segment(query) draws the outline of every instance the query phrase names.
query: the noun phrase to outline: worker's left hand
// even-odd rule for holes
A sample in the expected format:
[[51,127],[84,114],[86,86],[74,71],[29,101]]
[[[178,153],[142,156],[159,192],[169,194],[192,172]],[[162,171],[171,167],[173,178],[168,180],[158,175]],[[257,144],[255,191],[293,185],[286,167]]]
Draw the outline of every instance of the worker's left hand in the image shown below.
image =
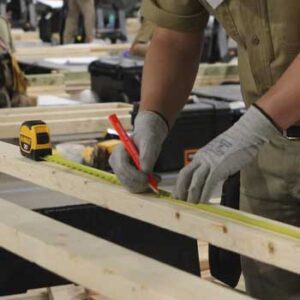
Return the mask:
[[192,162],[180,171],[176,184],[174,195],[176,199],[186,200],[191,203],[208,202],[215,187],[218,182],[225,179],[231,175],[237,172],[252,160],[256,155],[261,146],[276,134],[280,134],[278,130],[268,118],[258,109],[253,105],[238,122],[228,130],[217,137],[204,147],[197,152]]

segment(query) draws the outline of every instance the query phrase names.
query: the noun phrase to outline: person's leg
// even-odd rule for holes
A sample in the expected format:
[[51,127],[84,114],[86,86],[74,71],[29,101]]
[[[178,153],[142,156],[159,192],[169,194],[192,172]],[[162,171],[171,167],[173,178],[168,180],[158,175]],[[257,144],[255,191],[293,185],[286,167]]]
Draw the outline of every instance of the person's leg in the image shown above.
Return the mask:
[[68,11],[65,25],[64,36],[63,35],[64,44],[69,44],[74,43],[74,39],[77,33],[78,28],[79,12],[79,8],[76,0],[68,0]]
[[[262,148],[255,162],[249,164],[242,173],[241,180],[241,198],[240,209],[251,213],[290,224],[296,226],[300,226],[300,141],[289,141],[281,137]],[[285,300],[286,299],[300,299],[300,275],[295,274],[254,260],[246,257],[242,257],[242,267],[246,285],[247,292],[252,296],[259,299]]]
[[95,18],[95,9],[94,0],[77,0],[78,5],[80,6],[80,10],[82,14],[84,19],[84,23],[85,33],[86,35],[85,42],[90,43],[92,42],[94,38]]

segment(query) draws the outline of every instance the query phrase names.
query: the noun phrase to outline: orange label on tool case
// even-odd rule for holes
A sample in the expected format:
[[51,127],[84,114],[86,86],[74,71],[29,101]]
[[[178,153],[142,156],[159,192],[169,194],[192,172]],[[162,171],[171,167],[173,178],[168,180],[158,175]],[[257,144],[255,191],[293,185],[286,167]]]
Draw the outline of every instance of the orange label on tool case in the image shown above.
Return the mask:
[[192,148],[190,149],[185,149],[184,152],[184,166],[185,166],[191,162],[195,154],[199,149],[197,148]]

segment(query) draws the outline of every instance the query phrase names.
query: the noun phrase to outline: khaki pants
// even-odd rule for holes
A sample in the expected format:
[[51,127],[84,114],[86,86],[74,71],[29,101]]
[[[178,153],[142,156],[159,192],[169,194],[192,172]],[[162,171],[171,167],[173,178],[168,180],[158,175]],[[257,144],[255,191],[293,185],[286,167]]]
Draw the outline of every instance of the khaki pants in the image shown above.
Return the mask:
[[[296,226],[300,227],[300,141],[296,140],[292,141],[278,135],[259,152],[257,159],[243,170],[241,177],[241,210]],[[256,261],[248,258],[242,257],[242,263],[243,271],[245,278],[247,292],[252,296],[261,299],[271,300],[300,299],[300,276]],[[295,262],[295,264],[299,264],[300,262]]]
[[86,42],[91,42],[93,39],[93,34],[95,23],[95,13],[94,0],[68,0],[68,13],[66,21],[65,29],[64,34],[64,43],[66,44],[73,43],[78,30],[79,15],[82,14],[84,19],[84,25],[86,36]]

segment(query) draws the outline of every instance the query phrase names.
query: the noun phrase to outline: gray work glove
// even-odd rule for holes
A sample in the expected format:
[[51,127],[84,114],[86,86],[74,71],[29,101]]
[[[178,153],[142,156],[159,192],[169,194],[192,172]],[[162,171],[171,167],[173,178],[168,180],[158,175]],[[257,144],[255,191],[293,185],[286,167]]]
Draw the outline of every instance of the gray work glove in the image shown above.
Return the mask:
[[161,150],[162,144],[167,136],[168,132],[168,126],[165,120],[161,116],[154,112],[150,111],[142,111],[144,112],[139,112],[135,120],[132,138],[139,151],[139,157],[142,171],[138,171],[123,145],[119,145],[114,151],[109,159],[109,163],[122,184],[130,191],[134,193],[141,193],[148,190],[148,180],[147,175],[152,172]]
[[178,176],[174,193],[174,197],[178,199],[185,200],[192,203],[204,203],[208,202],[215,187],[218,182],[227,178],[237,172],[254,159],[257,154],[259,149],[275,135],[280,132],[267,117],[256,107],[252,105],[242,118],[229,129],[217,137],[196,153],[191,163],[181,170]]

